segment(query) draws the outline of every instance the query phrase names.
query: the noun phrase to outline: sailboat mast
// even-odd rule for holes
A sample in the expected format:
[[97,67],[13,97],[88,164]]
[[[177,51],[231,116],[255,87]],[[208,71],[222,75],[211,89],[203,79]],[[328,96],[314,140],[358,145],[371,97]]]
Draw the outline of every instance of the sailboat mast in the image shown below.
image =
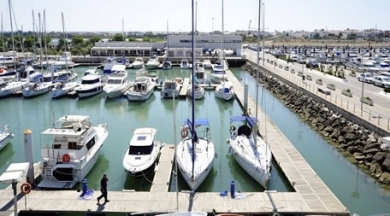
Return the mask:
[[[33,32],[33,36],[34,34],[33,40],[34,44],[33,42],[33,51],[36,59],[37,52],[36,54],[36,43],[35,34],[36,36],[35,28],[36,30],[35,25],[35,19],[34,10],[32,10],[32,16]],[[41,64],[40,65],[41,67]]]
[[265,41],[265,37],[264,39],[265,35],[265,6],[263,2],[263,19],[262,17],[263,27],[262,42],[262,62],[264,67],[265,61],[265,52],[264,48],[266,47],[264,45]]
[[169,42],[168,38],[169,30],[169,22],[167,19],[167,46],[166,55],[166,59],[168,59],[169,55]]
[[64,40],[65,48],[64,47],[65,52],[65,63],[66,69],[68,72],[68,68],[67,55],[66,53],[67,49],[67,37],[65,31],[64,17],[63,13],[61,13],[62,19],[62,23],[64,38],[65,42]]
[[[176,115],[175,100],[175,96],[173,96],[173,115],[174,133],[174,139],[175,151],[174,149],[175,154],[174,158],[176,158],[177,144],[176,135],[177,137],[176,132],[177,128],[176,127]],[[176,190],[176,211],[178,211],[179,207],[179,196],[178,179],[178,174],[177,161],[175,161],[175,170],[176,178],[175,182]]]
[[224,0],[222,0],[222,36],[221,34],[222,39],[221,46],[222,56],[222,60],[221,65],[223,66],[223,70],[225,66],[224,65],[225,61],[224,54],[225,54],[224,49],[225,51],[224,46],[224,36],[223,38],[224,32]]
[[[1,31],[0,40],[1,38],[3,45],[2,43],[3,51],[3,55],[5,52],[4,39],[4,35],[3,31],[4,33],[3,24],[3,14],[1,11]],[[4,61],[5,63],[5,58]]]
[[14,61],[13,59],[14,70],[16,70],[16,65],[15,58],[16,60],[15,51],[15,44],[14,39],[12,19],[11,6],[11,0],[8,1],[9,5],[9,9],[10,23],[11,33],[12,45],[13,53]]
[[43,12],[43,26],[42,35],[44,39],[44,46],[45,50],[46,62],[47,68],[48,66],[48,58],[47,43],[46,34],[47,36],[46,29],[46,22],[45,9]]
[[[258,95],[259,81],[258,81],[260,70],[260,64],[259,60],[260,56],[260,52],[258,50],[257,52],[257,62],[256,81],[256,98],[255,115],[256,121],[254,125],[254,131],[253,133],[255,146],[257,146],[257,138],[258,126],[257,122],[258,114]],[[261,4],[261,0],[259,0],[259,5],[258,24],[258,30],[257,45],[259,49],[260,47],[260,20]]]
[[194,95],[195,89],[195,66],[196,68],[195,61],[195,51],[196,53],[195,46],[195,30],[194,17],[195,13],[194,6],[194,0],[192,0],[192,71],[191,90],[192,98],[191,96],[192,106],[192,119],[191,123],[192,125],[191,129],[194,130],[193,132],[192,130],[192,136],[191,140],[193,148],[192,146],[191,150],[192,148],[192,179],[194,176],[194,169],[195,151],[194,144],[195,138],[194,133],[195,129],[195,107],[194,109],[195,103],[195,99]]

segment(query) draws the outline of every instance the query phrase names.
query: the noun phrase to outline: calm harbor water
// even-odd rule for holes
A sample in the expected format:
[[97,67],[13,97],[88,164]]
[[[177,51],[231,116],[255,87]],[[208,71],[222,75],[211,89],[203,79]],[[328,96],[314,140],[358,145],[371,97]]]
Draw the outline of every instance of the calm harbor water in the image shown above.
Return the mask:
[[[4,172],[10,163],[24,161],[23,138],[23,131],[28,128],[33,131],[34,149],[34,161],[40,161],[41,132],[52,125],[53,119],[70,114],[89,115],[94,123],[108,123],[109,134],[96,165],[87,176],[89,187],[98,190],[100,177],[105,173],[110,177],[108,190],[120,190],[124,189],[140,191],[148,191],[151,185],[149,181],[153,180],[153,175],[149,175],[144,178],[135,179],[126,174],[122,166],[122,159],[131,138],[133,129],[141,127],[154,127],[158,130],[157,139],[164,143],[172,144],[179,141],[179,128],[184,119],[189,117],[191,112],[191,103],[189,99],[175,101],[176,113],[173,109],[173,100],[160,99],[160,92],[155,91],[151,98],[145,102],[130,102],[125,98],[121,98],[112,100],[104,98],[103,94],[84,99],[64,98],[52,100],[49,94],[27,99],[20,96],[0,99],[0,124],[8,124],[15,135],[12,144],[0,151],[0,173]],[[267,91],[260,88],[260,104],[266,111],[268,115],[295,146],[332,191],[348,209],[352,213],[363,215],[386,213],[390,212],[390,193],[385,191],[370,177],[358,170],[357,166],[350,163],[318,134],[285,107]],[[209,118],[211,135],[217,154],[212,171],[198,190],[218,192],[228,190],[231,180],[235,180],[238,190],[247,192],[264,190],[242,170],[229,153],[229,147],[226,143],[229,129],[229,117],[235,115],[240,115],[241,107],[237,101],[227,102],[216,99],[213,92],[209,90],[203,100],[196,101],[195,113],[197,117]],[[274,164],[269,189],[280,191],[292,191],[291,187],[286,183],[283,176]],[[254,79],[248,74],[239,68],[231,69],[238,78],[249,84],[251,97],[255,98],[255,86]],[[174,68],[170,71],[156,71],[160,79],[171,77],[188,77],[191,71]],[[189,190],[179,174],[179,190]],[[88,67],[79,67],[74,69],[81,76]],[[173,130],[173,116],[175,112],[176,118],[177,132]],[[129,70],[129,80],[134,80],[135,70]],[[175,191],[175,178],[172,178],[171,191]],[[0,184],[1,189],[8,185]]]

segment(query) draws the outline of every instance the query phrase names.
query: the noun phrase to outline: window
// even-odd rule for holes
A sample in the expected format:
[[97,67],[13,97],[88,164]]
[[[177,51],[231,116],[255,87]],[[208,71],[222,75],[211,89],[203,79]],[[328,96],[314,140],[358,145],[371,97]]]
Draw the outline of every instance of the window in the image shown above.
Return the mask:
[[129,149],[129,155],[145,155],[149,154],[153,151],[154,145],[153,141],[152,144],[147,146],[131,146]]
[[94,137],[89,141],[88,142],[86,145],[86,146],[88,150],[92,148],[95,144],[95,137]]

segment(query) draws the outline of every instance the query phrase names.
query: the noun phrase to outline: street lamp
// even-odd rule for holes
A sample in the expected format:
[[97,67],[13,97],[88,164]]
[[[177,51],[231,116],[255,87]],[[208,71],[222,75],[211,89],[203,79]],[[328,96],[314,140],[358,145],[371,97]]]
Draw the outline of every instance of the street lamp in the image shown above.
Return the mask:
[[214,34],[214,17],[212,17],[212,34]]
[[[364,81],[365,81],[363,77],[362,84],[362,88],[361,103],[361,115],[362,117],[363,110],[363,106],[364,92]],[[363,75],[365,73],[365,69],[363,69]]]

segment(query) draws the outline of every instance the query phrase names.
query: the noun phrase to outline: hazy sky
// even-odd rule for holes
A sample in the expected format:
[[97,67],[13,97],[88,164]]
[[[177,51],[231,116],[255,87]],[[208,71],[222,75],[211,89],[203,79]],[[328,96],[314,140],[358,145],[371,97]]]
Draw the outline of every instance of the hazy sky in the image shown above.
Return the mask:
[[[36,20],[38,20],[37,13],[46,10],[46,21],[47,31],[62,31],[61,11],[64,13],[65,27],[67,31],[111,31],[122,32],[122,19],[124,19],[124,31],[166,31],[168,21],[170,32],[191,31],[191,0],[61,0],[12,0],[11,4],[16,18],[12,21],[15,29],[15,19],[19,30],[23,27],[23,31],[32,30],[32,11],[34,9]],[[265,25],[267,31],[300,30],[329,29],[343,30],[347,28],[356,29],[378,28],[384,30],[390,30],[389,14],[390,0],[294,0],[263,0],[265,7]],[[224,0],[224,29],[228,31],[256,29],[258,17],[258,0]],[[198,21],[197,30],[206,32],[210,30],[222,30],[222,0],[197,0],[197,7]],[[8,8],[8,0],[1,0],[0,5],[3,21],[4,31],[10,31],[10,21]],[[248,27],[251,19],[251,26]]]

